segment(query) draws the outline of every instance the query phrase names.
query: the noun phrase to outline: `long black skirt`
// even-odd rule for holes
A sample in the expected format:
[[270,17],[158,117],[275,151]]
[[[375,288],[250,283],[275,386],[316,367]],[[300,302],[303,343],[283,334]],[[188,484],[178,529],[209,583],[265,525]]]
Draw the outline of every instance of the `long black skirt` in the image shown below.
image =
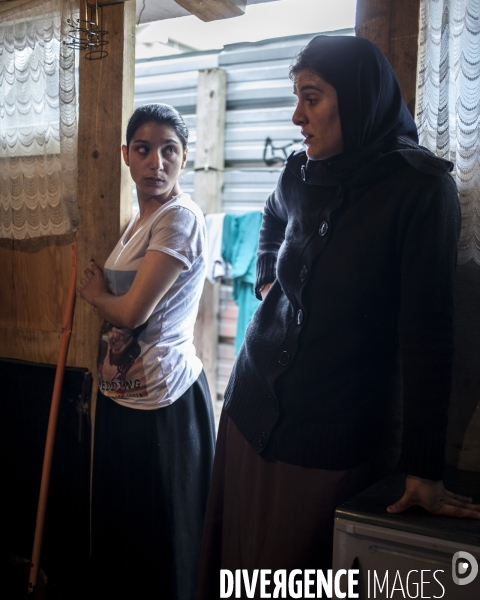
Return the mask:
[[137,410],[124,407],[99,393],[95,423],[92,511],[92,594],[106,600],[117,597],[137,599],[191,600],[194,596],[198,559],[214,454],[215,432],[213,408],[204,371],[197,380],[173,405],[155,410]]

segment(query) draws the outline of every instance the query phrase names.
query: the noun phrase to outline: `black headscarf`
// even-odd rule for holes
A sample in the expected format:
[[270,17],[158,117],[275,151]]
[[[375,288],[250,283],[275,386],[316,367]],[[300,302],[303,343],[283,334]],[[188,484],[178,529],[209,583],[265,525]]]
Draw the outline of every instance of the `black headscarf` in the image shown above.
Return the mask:
[[299,55],[292,69],[293,75],[306,68],[315,71],[336,89],[337,93],[344,148],[344,154],[370,154],[369,150],[377,149],[387,145],[400,136],[415,144],[418,142],[417,128],[402,98],[399,84],[392,68],[383,53],[371,42],[363,38],[346,36],[329,36],[319,35],[309,42]]

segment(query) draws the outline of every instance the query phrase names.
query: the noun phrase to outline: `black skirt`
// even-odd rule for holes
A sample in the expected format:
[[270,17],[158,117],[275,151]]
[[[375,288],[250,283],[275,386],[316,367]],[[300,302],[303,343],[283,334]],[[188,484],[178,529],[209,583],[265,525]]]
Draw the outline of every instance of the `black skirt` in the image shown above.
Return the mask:
[[171,600],[192,600],[194,593],[199,552],[214,453],[215,435],[213,408],[204,371],[197,380],[173,405],[155,410],[138,410],[124,407],[99,393],[96,408],[92,508],[92,592],[105,599],[120,597]]

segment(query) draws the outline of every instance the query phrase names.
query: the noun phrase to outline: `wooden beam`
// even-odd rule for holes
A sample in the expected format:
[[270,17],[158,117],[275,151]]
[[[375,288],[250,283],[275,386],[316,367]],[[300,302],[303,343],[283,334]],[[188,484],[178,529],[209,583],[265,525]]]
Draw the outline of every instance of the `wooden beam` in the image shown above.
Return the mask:
[[[128,0],[123,3],[103,7],[100,11],[101,28],[107,31],[108,45],[104,46],[109,55],[100,60],[86,61],[81,51],[79,63],[79,86],[80,90],[78,156],[78,202],[80,210],[81,222],[78,234],[78,270],[80,279],[92,256],[101,266],[118,240],[131,215],[132,186],[128,170],[121,159],[121,144],[125,138],[126,124],[133,110],[134,76],[135,1]],[[96,377],[96,358],[101,320],[96,310],[79,298],[77,304],[72,348],[76,366],[87,367]]]
[[246,0],[175,0],[177,4],[188,10],[191,14],[196,16],[203,21],[212,21],[240,16],[245,14]]
[[403,98],[413,116],[415,112],[416,83],[418,48],[420,0],[403,0],[399,3],[395,0],[357,0],[355,32],[357,36],[366,38],[375,43],[387,57],[395,72],[401,86]]
[[[224,141],[226,106],[226,72],[220,69],[214,69],[199,72],[197,95],[196,126],[197,135],[195,165],[194,198],[205,214],[221,212],[222,206],[221,194],[223,182],[224,156]],[[219,326],[219,285],[213,285],[206,280],[201,300],[195,330],[195,345],[199,356],[203,362],[213,400],[217,399],[217,361]]]
[[[122,3],[129,0],[98,0],[98,5],[99,9],[101,7]],[[95,0],[88,0],[89,5],[95,5]]]

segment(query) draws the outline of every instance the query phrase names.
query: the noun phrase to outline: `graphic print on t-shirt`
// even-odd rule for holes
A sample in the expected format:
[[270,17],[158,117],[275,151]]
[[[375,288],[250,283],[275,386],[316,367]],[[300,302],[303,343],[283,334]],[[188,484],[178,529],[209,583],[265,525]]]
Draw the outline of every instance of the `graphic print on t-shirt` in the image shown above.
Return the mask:
[[147,325],[148,321],[133,330],[114,326],[105,321],[102,327],[98,358],[99,388],[103,394],[113,398],[120,397],[140,398],[147,395],[146,382],[140,343],[138,338]]

